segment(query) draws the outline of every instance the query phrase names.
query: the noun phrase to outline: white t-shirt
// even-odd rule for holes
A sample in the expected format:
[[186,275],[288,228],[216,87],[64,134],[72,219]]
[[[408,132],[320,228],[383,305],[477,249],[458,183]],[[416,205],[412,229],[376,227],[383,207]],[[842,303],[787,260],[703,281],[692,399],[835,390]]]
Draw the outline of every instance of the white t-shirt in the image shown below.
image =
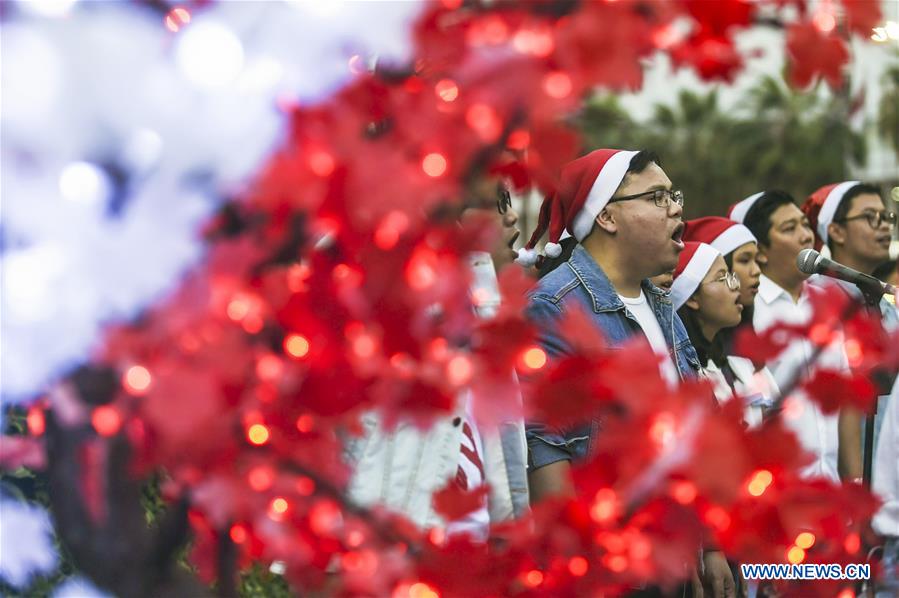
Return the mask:
[[636,319],[655,353],[664,357],[660,365],[662,375],[671,385],[676,385],[679,380],[679,376],[671,359],[667,343],[657,319],[650,306],[642,289],[639,296],[635,298],[630,298],[618,295],[628,310]]
[[[837,463],[838,449],[838,415],[824,415],[818,406],[801,391],[796,391],[785,400],[783,416],[785,425],[794,431],[801,445],[815,456],[815,461],[805,468],[802,473],[806,477],[825,477],[839,482]],[[809,293],[821,291],[804,283],[798,303],[781,287],[763,274],[760,279],[759,291],[754,302],[753,324],[756,331],[760,332],[779,323],[794,324],[806,324],[812,316]],[[776,358],[769,361],[767,365],[779,387],[784,389],[794,371],[805,367],[813,352],[812,341],[796,339]],[[810,377],[817,368],[841,371],[848,370],[848,360],[837,339],[824,349],[810,371],[807,367],[803,375]]]

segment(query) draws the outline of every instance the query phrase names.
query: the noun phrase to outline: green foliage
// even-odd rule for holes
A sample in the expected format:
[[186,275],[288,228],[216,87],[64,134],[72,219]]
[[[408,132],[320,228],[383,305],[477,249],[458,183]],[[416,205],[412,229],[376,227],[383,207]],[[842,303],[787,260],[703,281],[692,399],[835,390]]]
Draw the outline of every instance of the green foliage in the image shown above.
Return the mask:
[[586,105],[579,122],[589,147],[621,147],[651,149],[659,153],[664,169],[676,186],[685,192],[687,218],[707,214],[723,215],[729,205],[764,188],[779,188],[789,191],[800,201],[818,186],[847,178],[848,162],[861,163],[865,160],[865,138],[848,126],[848,97],[825,96],[816,89],[802,93],[790,90],[782,81],[766,76],[732,113],[721,110],[716,90],[706,94],[682,91],[673,106],[657,105],[649,122],[642,123],[632,120],[614,96],[595,97]]
[[884,76],[884,87],[879,106],[879,116],[877,124],[879,135],[892,146],[895,152],[899,155],[899,66],[892,66]]
[[252,567],[241,573],[238,591],[240,596],[244,598],[292,598],[294,595],[283,576],[272,573],[266,568],[255,562]]
[[162,473],[157,473],[150,477],[141,489],[141,504],[144,509],[147,523],[150,527],[156,524],[166,512],[167,506],[162,497],[160,485],[163,478]]

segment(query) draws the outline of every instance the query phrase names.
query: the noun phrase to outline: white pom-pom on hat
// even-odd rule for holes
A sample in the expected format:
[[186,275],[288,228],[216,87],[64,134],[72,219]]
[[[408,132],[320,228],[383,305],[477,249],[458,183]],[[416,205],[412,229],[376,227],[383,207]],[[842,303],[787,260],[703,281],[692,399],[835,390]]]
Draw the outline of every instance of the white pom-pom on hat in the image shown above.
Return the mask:
[[514,261],[520,265],[526,267],[531,267],[537,264],[539,253],[534,249],[520,248],[517,253],[518,257]]
[[562,246],[557,243],[549,242],[545,244],[544,251],[546,256],[553,258],[559,257],[562,252]]

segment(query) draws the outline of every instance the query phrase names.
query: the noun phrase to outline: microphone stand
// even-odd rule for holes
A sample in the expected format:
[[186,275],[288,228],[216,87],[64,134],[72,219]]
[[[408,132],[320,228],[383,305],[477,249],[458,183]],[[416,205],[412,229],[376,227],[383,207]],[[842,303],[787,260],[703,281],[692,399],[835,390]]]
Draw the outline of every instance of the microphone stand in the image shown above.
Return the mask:
[[[879,394],[874,401],[871,411],[867,414],[865,422],[865,437],[863,451],[863,474],[862,479],[864,487],[870,489],[872,477],[873,464],[875,419],[877,414]],[[880,317],[879,305],[884,295],[884,288],[877,280],[866,280],[855,283],[864,297],[864,302],[868,310],[875,310]]]

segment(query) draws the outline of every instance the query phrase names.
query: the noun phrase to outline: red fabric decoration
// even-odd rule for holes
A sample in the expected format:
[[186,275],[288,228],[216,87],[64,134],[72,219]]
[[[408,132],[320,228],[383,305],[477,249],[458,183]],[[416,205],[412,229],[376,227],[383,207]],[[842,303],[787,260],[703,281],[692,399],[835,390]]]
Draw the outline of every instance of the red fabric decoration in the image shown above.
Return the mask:
[[837,89],[843,86],[843,67],[848,63],[849,53],[844,42],[835,34],[823,34],[813,23],[797,23],[789,26],[787,30],[787,50],[790,57],[789,73],[791,82],[797,87],[805,88],[820,78],[824,78],[831,88]]

